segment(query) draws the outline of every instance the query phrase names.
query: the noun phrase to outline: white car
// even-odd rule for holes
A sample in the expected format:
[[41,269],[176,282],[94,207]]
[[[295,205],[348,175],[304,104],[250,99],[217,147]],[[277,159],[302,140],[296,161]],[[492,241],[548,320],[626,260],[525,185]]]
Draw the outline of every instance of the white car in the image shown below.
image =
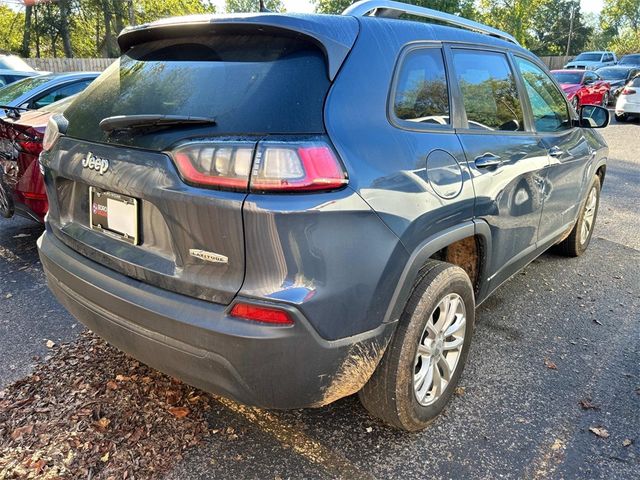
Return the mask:
[[617,121],[625,121],[632,115],[640,116],[640,76],[637,76],[629,82],[621,92],[618,98],[615,109],[615,117]]
[[564,69],[596,70],[603,67],[615,65],[617,61],[616,55],[610,51],[592,51],[581,53],[575,58],[564,66]]

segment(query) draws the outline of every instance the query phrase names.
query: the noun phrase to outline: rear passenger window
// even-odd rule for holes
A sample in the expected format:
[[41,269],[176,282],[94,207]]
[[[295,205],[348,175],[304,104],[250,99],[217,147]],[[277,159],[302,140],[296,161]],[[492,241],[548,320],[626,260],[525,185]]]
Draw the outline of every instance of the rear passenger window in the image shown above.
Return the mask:
[[457,80],[462,94],[469,129],[513,131],[524,131],[523,113],[513,73],[509,66],[506,56],[501,53],[456,49],[453,53],[453,61]]
[[516,63],[521,73],[531,105],[533,114],[535,127],[538,132],[554,132],[571,128],[571,122],[567,105],[564,99],[564,96],[545,72],[532,63],[520,57],[516,57]]
[[449,111],[449,101],[445,70],[442,52],[437,48],[421,48],[409,52],[404,58],[397,80],[394,103],[394,112],[397,119],[406,122],[428,126],[446,125],[450,124]]

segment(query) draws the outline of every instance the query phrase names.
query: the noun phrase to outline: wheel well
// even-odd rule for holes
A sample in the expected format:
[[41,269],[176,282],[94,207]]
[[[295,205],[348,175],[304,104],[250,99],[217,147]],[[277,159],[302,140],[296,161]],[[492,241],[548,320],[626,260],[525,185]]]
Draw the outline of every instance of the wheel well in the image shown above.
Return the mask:
[[597,169],[596,174],[599,177],[601,188],[604,182],[606,171],[606,165],[603,165]]
[[440,250],[430,257],[432,259],[444,261],[458,266],[464,270],[468,275],[474,287],[475,294],[479,293],[480,281],[484,258],[484,245],[480,236],[476,235],[464,238],[449,245]]

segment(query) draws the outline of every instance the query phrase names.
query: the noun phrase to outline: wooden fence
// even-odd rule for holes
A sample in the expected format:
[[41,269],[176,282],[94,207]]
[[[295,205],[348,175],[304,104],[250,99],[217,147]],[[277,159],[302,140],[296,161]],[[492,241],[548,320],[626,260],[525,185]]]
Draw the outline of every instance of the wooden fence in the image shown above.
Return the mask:
[[539,57],[547,66],[551,70],[562,69],[566,63],[570,62],[574,57],[572,56],[543,56]]
[[102,71],[108,67],[115,59],[109,58],[26,58],[25,61],[34,68],[41,71],[59,72],[82,71]]
[[[107,68],[115,59],[109,58],[28,58],[24,60],[34,68],[38,70],[56,72],[81,71],[101,71]],[[544,56],[539,58],[547,65],[549,69],[560,69],[574,57],[571,56]]]

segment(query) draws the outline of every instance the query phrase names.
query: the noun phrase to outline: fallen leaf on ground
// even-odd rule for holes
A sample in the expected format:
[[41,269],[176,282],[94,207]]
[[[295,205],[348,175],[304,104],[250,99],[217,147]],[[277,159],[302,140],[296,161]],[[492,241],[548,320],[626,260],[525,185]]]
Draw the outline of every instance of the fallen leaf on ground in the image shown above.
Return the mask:
[[366,430],[367,433],[371,433],[373,430],[373,428],[371,427],[367,427]]
[[460,396],[464,395],[465,391],[465,387],[460,386],[455,388],[454,393],[455,395]]
[[103,430],[107,428],[111,422],[111,420],[105,417],[102,417],[96,422],[95,423],[96,426]]
[[168,409],[171,414],[175,417],[180,419],[185,417],[189,414],[190,410],[188,408],[184,407],[172,407]]
[[601,438],[607,438],[610,436],[608,431],[605,428],[601,427],[590,427],[589,430],[596,435]]
[[563,448],[564,447],[564,443],[559,439],[556,439],[552,445],[551,448],[552,450],[556,451]]
[[55,346],[55,342],[54,342],[51,340],[47,340],[46,343],[47,348],[53,348]]
[[109,452],[107,452],[99,459],[103,462],[107,462],[109,459]]
[[629,439],[624,439],[622,443],[624,447],[627,447],[633,444],[633,440]]
[[20,438],[24,435],[28,435],[32,433],[33,429],[33,424],[29,424],[21,427],[16,428],[11,434],[11,439],[16,440]]
[[557,365],[552,361],[546,358],[545,357],[544,362],[545,365],[548,369],[557,370]]
[[590,409],[599,410],[598,406],[592,403],[590,399],[582,399],[584,400],[580,400],[579,404],[583,410],[588,410]]
[[118,386],[116,382],[111,380],[112,381],[108,381],[106,385],[109,390],[114,390],[118,389]]
[[4,298],[9,299],[13,297],[13,294],[9,293],[4,296],[6,297]]

